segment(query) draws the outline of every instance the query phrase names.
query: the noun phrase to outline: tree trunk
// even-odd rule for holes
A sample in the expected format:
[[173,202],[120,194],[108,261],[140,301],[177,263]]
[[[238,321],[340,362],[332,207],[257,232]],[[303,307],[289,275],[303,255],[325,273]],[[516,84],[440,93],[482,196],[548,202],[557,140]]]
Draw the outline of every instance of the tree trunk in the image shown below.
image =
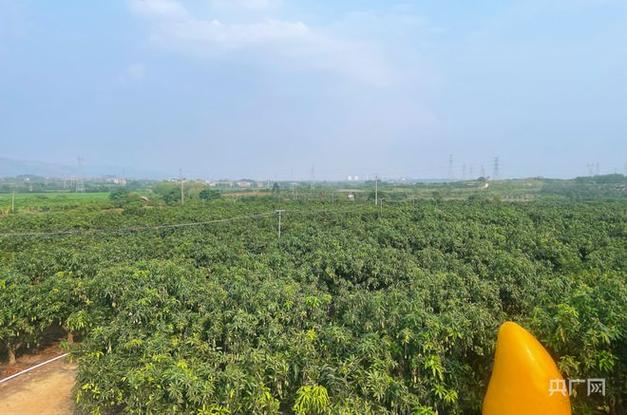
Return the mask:
[[73,332],[72,331],[68,331],[67,336],[67,340],[68,344],[73,344],[74,340]]
[[11,345],[7,345],[8,354],[9,358],[9,366],[12,366],[16,364],[16,352],[15,347]]

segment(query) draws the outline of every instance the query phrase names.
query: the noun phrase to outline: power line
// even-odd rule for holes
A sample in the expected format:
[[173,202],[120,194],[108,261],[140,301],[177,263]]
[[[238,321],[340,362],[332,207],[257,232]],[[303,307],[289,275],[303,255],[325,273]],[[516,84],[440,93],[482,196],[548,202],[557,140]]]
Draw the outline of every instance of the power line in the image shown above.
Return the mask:
[[[169,224],[150,226],[142,226],[112,229],[80,229],[60,231],[42,232],[20,232],[0,233],[0,238],[5,237],[26,237],[31,236],[36,237],[78,235],[85,234],[105,234],[128,233],[133,233],[145,231],[165,229],[172,229],[199,226],[229,222],[247,219],[253,219],[274,216],[279,210],[276,211],[246,215],[242,215],[233,217],[206,221],[174,224]],[[301,214],[306,215],[324,212],[341,213],[351,212],[360,209],[368,208],[368,205],[354,205],[346,209],[330,208],[307,210],[289,210],[283,209],[279,211],[282,213],[288,212],[294,214]]]

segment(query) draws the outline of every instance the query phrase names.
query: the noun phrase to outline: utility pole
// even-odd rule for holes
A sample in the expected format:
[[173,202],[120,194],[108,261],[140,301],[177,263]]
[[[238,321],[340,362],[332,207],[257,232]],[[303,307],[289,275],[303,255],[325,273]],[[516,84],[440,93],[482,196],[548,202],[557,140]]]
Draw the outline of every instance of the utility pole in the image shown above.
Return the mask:
[[375,175],[375,206],[378,205],[378,177],[379,176]]
[[453,155],[454,154],[450,154],[449,157],[449,166],[448,177],[449,181],[452,181],[454,177],[453,162],[454,164]]
[[179,169],[180,190],[180,202],[182,206],[184,203],[184,180],[182,174],[182,169]]
[[276,210],[276,211],[278,214],[278,239],[282,238],[281,237],[282,216],[282,213],[286,210]]
[[12,194],[11,211],[13,213],[15,213],[15,191],[13,191]]
[[75,192],[79,193],[80,192],[84,192],[85,188],[82,175],[83,173],[82,169],[84,160],[80,155],[77,159],[78,168],[77,177],[75,185]]

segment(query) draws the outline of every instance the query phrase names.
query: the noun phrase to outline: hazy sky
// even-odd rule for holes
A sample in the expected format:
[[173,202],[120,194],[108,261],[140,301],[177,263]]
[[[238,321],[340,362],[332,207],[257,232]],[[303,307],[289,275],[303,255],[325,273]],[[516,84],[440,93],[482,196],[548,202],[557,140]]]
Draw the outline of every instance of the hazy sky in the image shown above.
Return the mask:
[[627,0],[442,1],[272,0],[104,0],[24,1],[0,0],[0,156],[72,164],[80,154],[88,164],[130,166],[177,175],[180,167],[187,177],[310,178],[313,165],[318,179],[377,173],[384,176],[447,177],[449,153],[454,155],[455,175],[461,177],[464,163],[468,175],[492,172],[492,158],[500,156],[502,176],[571,176],[587,174],[586,164],[599,162],[601,172],[623,172],[627,158]]

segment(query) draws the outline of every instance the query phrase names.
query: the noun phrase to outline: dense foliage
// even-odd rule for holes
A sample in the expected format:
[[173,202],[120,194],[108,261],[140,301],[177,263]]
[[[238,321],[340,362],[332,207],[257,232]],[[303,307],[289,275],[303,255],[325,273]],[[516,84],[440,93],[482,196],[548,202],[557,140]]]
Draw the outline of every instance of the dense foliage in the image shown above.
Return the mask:
[[[607,378],[607,397],[579,395],[575,400],[577,414],[620,413],[625,410],[623,390],[627,380],[626,201],[577,203],[541,202],[511,204],[488,200],[399,203],[376,207],[364,204],[278,203],[276,199],[213,200],[183,207],[69,212],[7,216],[0,221],[0,339],[12,354],[36,344],[47,329],[54,325],[82,338],[72,349],[80,365],[75,395],[80,409],[88,413],[309,414],[374,414],[386,413],[445,414],[478,413],[489,376],[498,325],[512,319],[532,330],[551,351],[566,376],[574,378]],[[3,235],[8,232],[50,232],[72,230],[77,233],[46,235]],[[146,228],[160,224],[207,222],[198,226]],[[277,238],[276,208],[283,208],[281,239]],[[216,219],[234,217],[233,221],[211,222]],[[246,217],[260,211],[268,215]]]

